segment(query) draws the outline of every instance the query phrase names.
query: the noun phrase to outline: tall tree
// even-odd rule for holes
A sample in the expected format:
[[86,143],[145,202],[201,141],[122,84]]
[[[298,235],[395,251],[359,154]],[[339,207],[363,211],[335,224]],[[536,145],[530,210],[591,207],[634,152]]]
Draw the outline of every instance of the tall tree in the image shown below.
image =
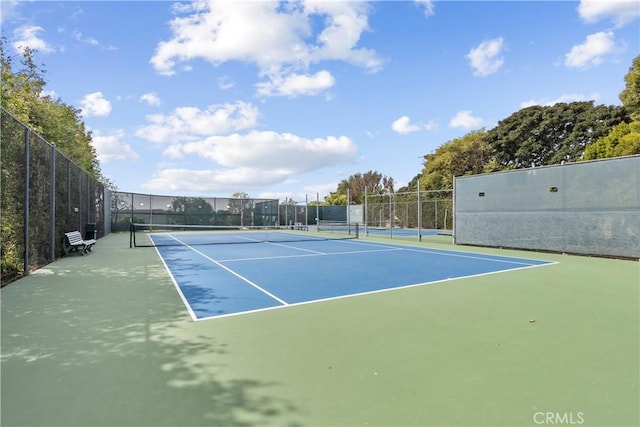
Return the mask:
[[596,142],[587,147],[584,154],[584,160],[590,160],[640,154],[640,119],[629,123],[621,123],[614,127],[607,136],[601,138]]
[[536,106],[524,108],[503,120],[488,133],[488,142],[495,153],[496,161],[501,168],[518,168],[556,164],[566,161],[576,161],[581,159],[587,146],[608,133],[612,127],[627,120],[628,116],[622,107],[615,106],[593,105],[593,101],[587,102],[559,103],[552,106]]
[[[37,65],[35,61],[35,52],[29,48],[24,48],[19,55],[9,55],[5,48],[8,43],[4,35],[0,40],[0,59],[2,83],[0,87],[0,104],[20,121],[34,128],[39,134],[42,130],[30,121],[34,110],[40,102],[40,97],[46,84],[44,77],[45,71],[43,67]],[[20,67],[15,66],[13,60],[18,57],[20,58]]]
[[409,190],[416,191],[419,179],[422,190],[444,190],[453,188],[453,178],[457,176],[482,173],[486,171],[493,158],[491,149],[487,142],[487,133],[484,129],[471,132],[460,138],[455,139],[444,144],[437,148],[435,152],[424,156],[424,166],[421,174],[410,183]]
[[[373,193],[394,192],[394,182],[393,178],[385,176],[376,171],[369,171],[363,174],[359,173],[352,175],[348,178],[343,180],[338,184],[336,192],[325,198],[326,204],[347,204],[346,197],[348,192],[351,204],[360,204],[364,203],[364,195],[366,191],[369,194]],[[344,203],[342,197],[340,196],[344,196]]]
[[[91,145],[92,140],[91,133],[87,130],[80,114],[80,110],[66,104],[59,99],[53,99],[43,93],[46,84],[44,67],[37,64],[35,58],[37,52],[29,48],[25,48],[17,55],[10,56],[6,51],[7,40],[3,37],[0,41],[0,59],[2,83],[0,87],[0,104],[11,114],[44,138],[47,142],[54,143],[60,151],[95,178],[101,178],[99,162],[95,148]],[[20,58],[19,66],[14,65],[14,59]]]
[[170,206],[167,218],[169,224],[194,225],[209,225],[214,223],[215,215],[213,208],[205,199],[198,197],[178,197],[173,200]]
[[629,70],[625,77],[625,89],[620,93],[619,97],[630,116],[632,120],[640,120],[640,55],[635,57]]
[[588,160],[629,155],[640,154],[640,55],[633,60],[632,65],[624,79],[626,84],[624,89],[619,96],[624,108],[631,118],[632,122],[624,122],[612,127],[607,135],[602,137],[585,149],[584,159]]

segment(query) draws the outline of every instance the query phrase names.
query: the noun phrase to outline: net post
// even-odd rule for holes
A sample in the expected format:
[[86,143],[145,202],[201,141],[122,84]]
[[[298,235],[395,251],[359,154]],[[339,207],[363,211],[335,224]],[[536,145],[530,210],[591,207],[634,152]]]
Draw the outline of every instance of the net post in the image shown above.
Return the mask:
[[130,234],[130,248],[133,248],[134,246],[134,238],[135,240],[134,233],[134,225],[131,219],[130,220],[130,224],[129,228]]

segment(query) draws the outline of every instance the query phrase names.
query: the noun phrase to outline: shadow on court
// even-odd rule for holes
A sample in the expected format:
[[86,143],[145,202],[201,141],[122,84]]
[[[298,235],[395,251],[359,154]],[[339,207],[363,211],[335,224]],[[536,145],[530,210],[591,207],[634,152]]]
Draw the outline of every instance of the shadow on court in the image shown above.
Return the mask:
[[132,261],[129,250],[109,246],[119,240],[108,237],[99,241],[91,255],[83,257],[68,257],[2,289],[2,426],[157,426],[196,425],[227,426],[300,425],[293,420],[297,409],[292,403],[271,396],[269,390],[278,384],[248,378],[221,378],[230,356],[224,343],[211,334],[195,332],[188,327],[193,324],[153,250],[140,251]]
[[[639,262],[470,247],[457,248],[438,240],[421,246],[553,261],[551,266],[452,280],[436,284],[204,321],[193,322],[154,248],[128,249],[128,235],[115,234],[99,240],[91,255],[64,258],[2,289],[1,426],[228,426],[232,427],[393,425],[398,426],[536,426],[542,413],[564,420],[582,420],[584,426],[638,426],[640,361]],[[325,280],[338,283],[345,280],[338,269]],[[307,275],[291,274],[304,286]]]

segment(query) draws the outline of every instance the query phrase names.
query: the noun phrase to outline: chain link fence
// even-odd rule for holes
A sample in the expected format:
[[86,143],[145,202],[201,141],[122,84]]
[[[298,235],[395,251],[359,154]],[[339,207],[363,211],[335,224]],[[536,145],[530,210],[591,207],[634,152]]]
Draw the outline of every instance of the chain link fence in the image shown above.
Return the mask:
[[109,207],[110,230],[115,231],[128,231],[131,223],[166,225],[200,225],[223,226],[271,226],[278,223],[278,199],[198,197],[156,195],[124,192],[111,192]]
[[367,227],[378,228],[423,229],[436,230],[452,230],[453,224],[453,190],[438,190],[436,191],[408,192],[367,195],[365,202],[365,221]]
[[104,236],[104,204],[105,190],[103,185],[56,149],[55,145],[49,143],[2,108],[1,112],[0,163],[0,214],[2,219],[0,248],[1,254],[1,284],[5,285],[64,255],[63,245],[64,233],[77,230],[97,238]]

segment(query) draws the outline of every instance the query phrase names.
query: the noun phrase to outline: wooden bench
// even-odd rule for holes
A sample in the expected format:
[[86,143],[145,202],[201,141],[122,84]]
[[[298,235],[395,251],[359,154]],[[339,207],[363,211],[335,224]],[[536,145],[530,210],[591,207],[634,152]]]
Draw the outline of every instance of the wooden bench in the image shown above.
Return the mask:
[[88,240],[84,240],[80,232],[78,231],[74,231],[72,232],[65,233],[65,241],[64,248],[65,254],[80,251],[81,255],[85,255],[87,253],[92,251],[91,247],[97,242],[93,239]]

